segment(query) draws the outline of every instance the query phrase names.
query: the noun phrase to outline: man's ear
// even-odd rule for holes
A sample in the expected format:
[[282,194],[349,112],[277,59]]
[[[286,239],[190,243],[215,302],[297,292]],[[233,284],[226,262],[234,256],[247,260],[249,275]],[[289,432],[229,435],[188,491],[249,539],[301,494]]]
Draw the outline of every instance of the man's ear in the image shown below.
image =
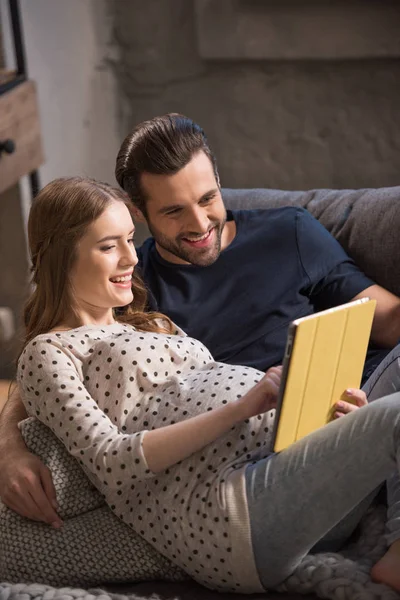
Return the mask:
[[135,206],[132,207],[133,217],[135,222],[146,223],[146,220],[141,210]]

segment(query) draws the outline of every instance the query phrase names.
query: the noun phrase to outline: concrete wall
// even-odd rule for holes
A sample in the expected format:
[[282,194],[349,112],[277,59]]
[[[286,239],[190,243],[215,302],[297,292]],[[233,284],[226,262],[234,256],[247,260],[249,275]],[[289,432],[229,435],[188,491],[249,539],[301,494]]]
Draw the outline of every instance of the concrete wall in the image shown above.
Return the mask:
[[[217,155],[223,184],[232,187],[263,186],[291,189],[304,189],[314,187],[356,187],[395,185],[400,183],[400,121],[398,117],[400,90],[400,66],[398,37],[400,12],[395,3],[384,0],[372,8],[357,0],[331,2],[307,0],[301,4],[308,17],[298,25],[304,29],[296,36],[314,40],[314,44],[299,44],[299,48],[322,49],[316,60],[284,59],[285,36],[290,32],[285,14],[298,10],[298,3],[287,0],[278,3],[265,0],[153,0],[144,3],[139,0],[109,2],[114,22],[113,43],[122,49],[119,62],[114,64],[120,95],[129,111],[121,123],[124,132],[140,120],[169,111],[179,111],[192,117],[203,126]],[[280,60],[263,59],[258,49],[267,46],[255,38],[256,31],[262,36],[262,18],[271,31],[271,21],[275,27],[275,56],[283,56]],[[336,30],[331,35],[331,47],[322,55],[327,17]],[[349,5],[354,32],[343,30]],[[352,38],[362,59],[356,60],[350,46]],[[204,10],[209,10],[203,31],[199,20]],[[215,60],[206,49],[215,47]],[[391,43],[383,44],[383,30]],[[298,20],[292,19],[290,27],[294,27]],[[248,37],[242,36],[247,27]],[[346,60],[346,51],[352,60]]]
[[41,169],[42,184],[58,176],[83,174],[114,183],[114,168],[113,161],[120,143],[117,133],[117,94],[113,75],[107,64],[109,51],[108,38],[111,32],[111,24],[108,17],[107,4],[101,0],[20,0],[24,29],[29,76],[37,81],[46,163]]

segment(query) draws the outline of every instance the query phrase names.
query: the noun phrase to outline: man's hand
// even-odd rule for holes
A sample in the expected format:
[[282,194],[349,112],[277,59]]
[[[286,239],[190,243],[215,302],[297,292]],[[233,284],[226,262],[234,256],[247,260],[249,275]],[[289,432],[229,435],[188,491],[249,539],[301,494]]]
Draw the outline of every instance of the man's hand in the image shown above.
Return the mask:
[[359,408],[368,404],[367,398],[365,392],[359,389],[352,389],[354,388],[345,390],[345,395],[349,398],[349,402],[342,400],[336,403],[334,407],[334,418],[339,418],[344,416],[358,409]]
[[25,450],[8,454],[0,463],[0,497],[3,503],[22,516],[33,520],[46,522],[56,528],[61,527],[63,523],[56,511],[57,507],[56,495],[50,471],[36,456]]

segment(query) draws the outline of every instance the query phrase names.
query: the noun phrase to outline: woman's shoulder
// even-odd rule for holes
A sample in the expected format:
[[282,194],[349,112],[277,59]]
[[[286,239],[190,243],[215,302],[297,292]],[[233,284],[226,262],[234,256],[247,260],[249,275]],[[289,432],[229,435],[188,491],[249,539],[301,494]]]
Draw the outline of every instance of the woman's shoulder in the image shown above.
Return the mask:
[[63,351],[68,354],[72,353],[78,355],[93,346],[98,342],[102,340],[106,341],[134,329],[133,327],[127,324],[117,323],[99,326],[95,325],[86,325],[70,329],[64,329],[56,328],[48,332],[39,334],[29,341],[22,352],[21,357],[28,354],[34,356],[39,354],[45,354],[52,351]]
[[24,355],[28,353],[35,353],[39,350],[45,345],[47,345],[57,340],[56,336],[51,332],[40,334],[33,338],[26,344],[24,349],[21,355]]
[[130,325],[116,322],[108,325],[85,325],[74,328],[55,328],[48,332],[39,334],[28,343],[33,346],[44,343],[58,342],[61,340],[79,340],[83,338],[88,339],[95,339],[124,332],[128,330],[135,329]]
[[19,364],[22,364],[26,362],[31,362],[34,364],[43,360],[50,355],[54,353],[60,354],[66,345],[61,341],[60,337],[55,334],[55,332],[48,332],[50,333],[39,334],[29,341],[24,348],[19,358]]

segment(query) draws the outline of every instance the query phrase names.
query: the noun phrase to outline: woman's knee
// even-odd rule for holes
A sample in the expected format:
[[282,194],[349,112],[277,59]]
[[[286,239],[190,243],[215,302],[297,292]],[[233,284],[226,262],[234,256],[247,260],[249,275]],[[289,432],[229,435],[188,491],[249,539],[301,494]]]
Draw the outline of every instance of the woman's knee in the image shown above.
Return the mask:
[[371,422],[384,428],[385,432],[388,432],[394,428],[394,433],[398,435],[400,441],[400,391],[392,394],[379,398],[372,403],[365,407],[371,417]]
[[380,406],[382,410],[393,410],[395,413],[398,409],[400,413],[400,390],[395,392],[378,398],[370,408],[372,408],[375,406]]
[[400,391],[400,344],[398,344],[370,376],[363,388],[367,395],[369,402],[396,392]]

